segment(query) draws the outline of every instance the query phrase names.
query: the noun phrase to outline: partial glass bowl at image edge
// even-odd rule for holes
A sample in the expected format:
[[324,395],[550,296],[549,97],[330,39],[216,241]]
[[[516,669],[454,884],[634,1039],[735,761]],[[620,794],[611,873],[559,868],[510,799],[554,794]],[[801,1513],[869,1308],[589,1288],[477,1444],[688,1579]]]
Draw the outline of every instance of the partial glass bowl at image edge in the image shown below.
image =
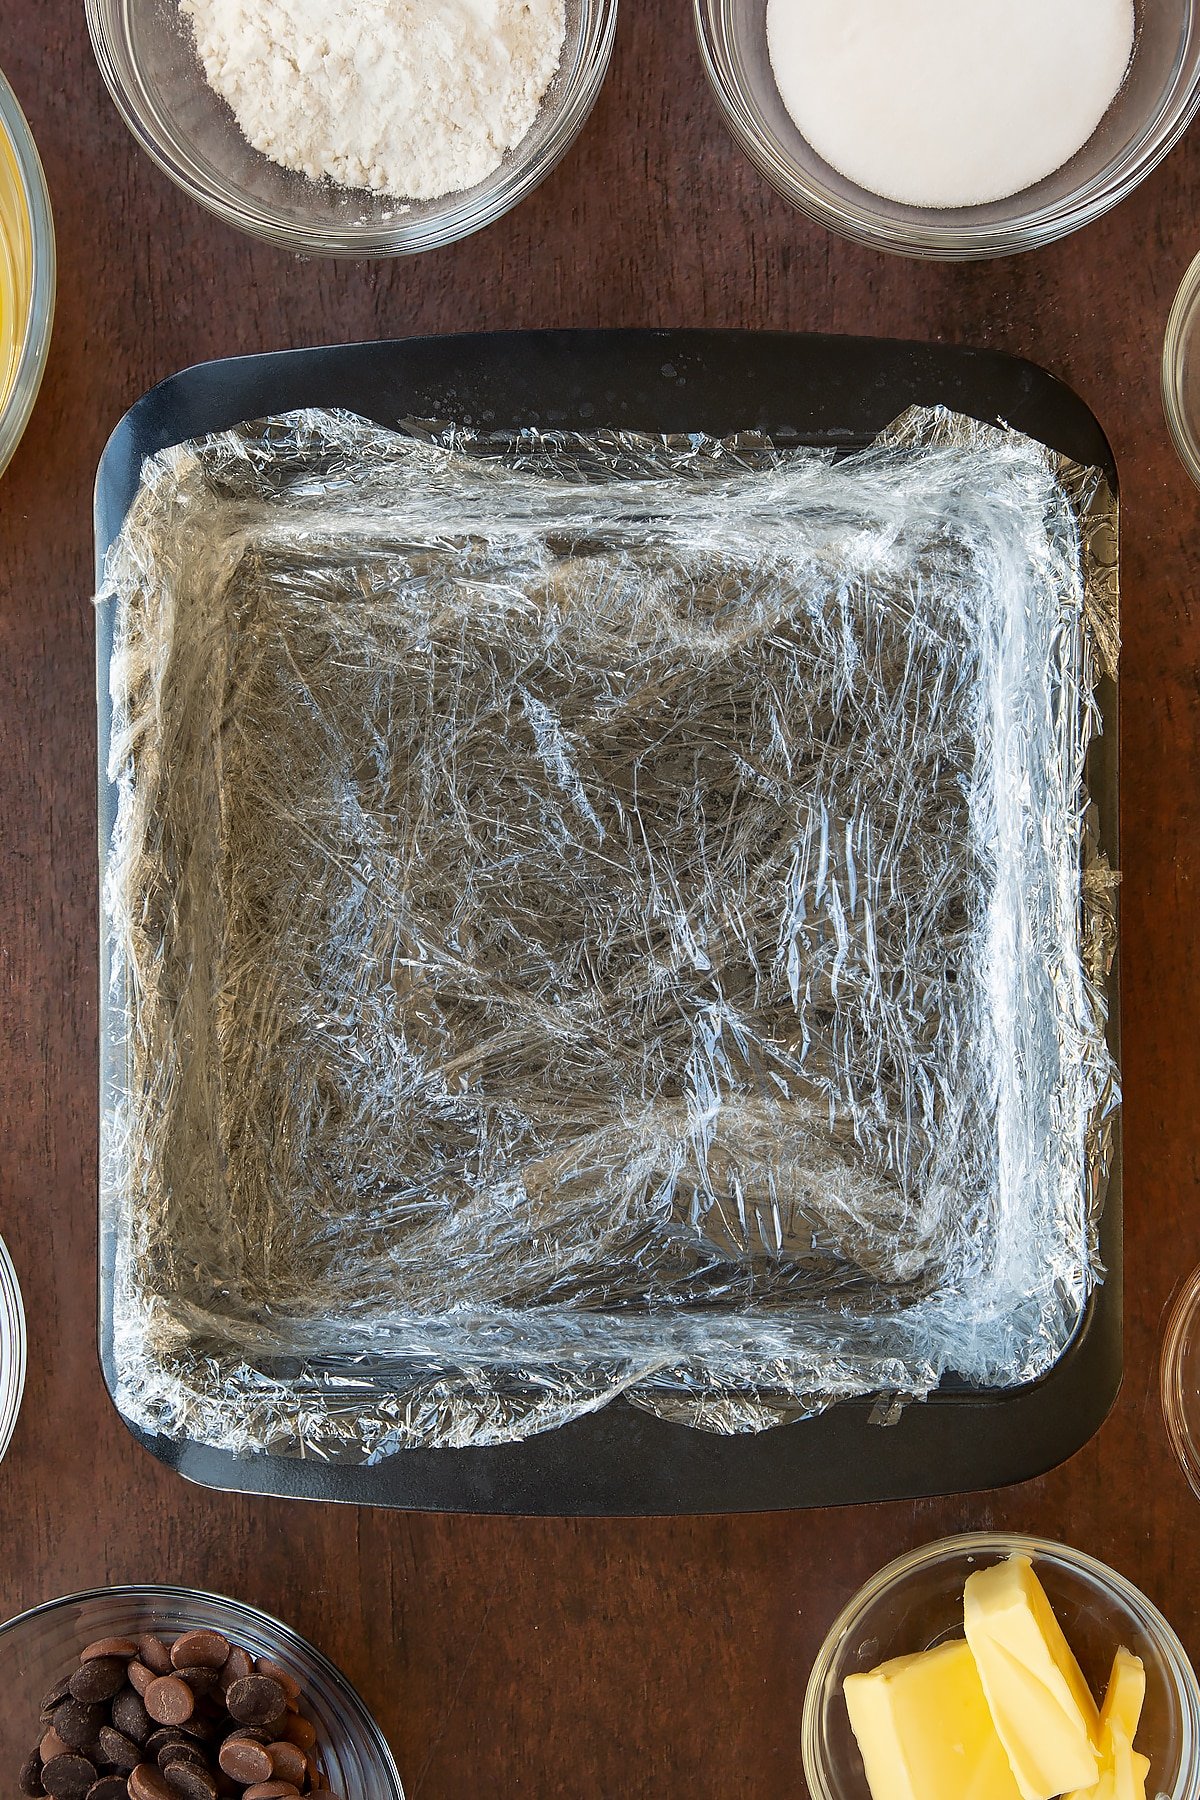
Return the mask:
[[0,1238],[0,1460],[7,1453],[19,1415],[26,1374],[26,1324],[20,1287],[7,1247]]
[[925,1545],[891,1562],[856,1594],[834,1622],[818,1654],[808,1684],[802,1716],[802,1762],[811,1800],[870,1800],[861,1758],[851,1728],[842,1690],[845,1678],[901,1655],[923,1651],[963,1634],[963,1592],[970,1573],[1013,1555],[1028,1555],[1094,1693],[1103,1693],[1114,1652],[1122,1646],[1143,1659],[1147,1680],[1146,1701],[1136,1746],[1152,1760],[1147,1792],[1171,1800],[1196,1800],[1200,1792],[1200,1685],[1177,1635],[1157,1608],[1127,1579],[1082,1552],[1048,1540],[998,1533],[973,1533]]
[[1200,487],[1200,258],[1199,254],[1186,271],[1169,314],[1165,334],[1161,368],[1162,403],[1170,432],[1180,458],[1193,481]]
[[93,1590],[56,1599],[24,1613],[0,1626],[0,1734],[14,1774],[24,1754],[38,1740],[41,1697],[74,1666],[84,1645],[108,1637],[134,1637],[148,1631],[173,1636],[191,1628],[212,1628],[257,1656],[274,1659],[291,1672],[303,1688],[302,1708],[317,1729],[317,1750],[330,1792],[340,1800],[404,1800],[403,1787],[389,1747],[356,1690],[325,1656],[279,1620],[247,1604],[183,1587],[138,1585]]
[[457,241],[497,220],[530,193],[560,161],[584,125],[599,94],[610,61],[617,19],[617,0],[566,0],[567,30],[562,60],[529,134],[490,177],[472,189],[435,200],[408,201],[314,180],[279,167],[247,143],[227,105],[210,89],[177,0],[86,0],[86,14],[98,65],[117,107],[136,140],[166,174],[194,199],[234,227],[300,252],[345,256],[392,256],[421,252]]
[[790,118],[772,73],[766,34],[767,0],[692,0],[705,67],[735,140],[774,188],[802,212],[834,232],[878,249],[925,258],[964,259],[1000,256],[1045,245],[1092,222],[1131,193],[1177,144],[1200,106],[1200,0],[1138,0],[1136,49],[1125,82],[1096,133],[1069,163],[1037,185],[1007,199],[984,206],[941,210],[906,206],[871,193],[839,174],[813,150]]
[[[28,124],[8,80],[0,73],[0,159],[12,160],[17,187],[15,198],[23,217],[15,221],[23,241],[16,252],[27,267],[17,272],[23,292],[23,313],[15,362],[9,381],[0,369],[0,476],[6,469],[26,428],[39,392],[49,352],[56,294],[56,247],[50,201],[44,171]],[[7,239],[13,222],[5,223],[8,183],[0,167],[0,238]],[[0,256],[7,253],[0,242]]]
[[[1173,1305],[1165,1331],[1160,1370],[1160,1392],[1164,1419],[1171,1444],[1196,1497],[1200,1500],[1200,1267],[1187,1278]],[[1200,464],[1193,465],[1180,447],[1194,479],[1200,484]],[[1200,258],[1192,269],[1193,285],[1200,283]]]

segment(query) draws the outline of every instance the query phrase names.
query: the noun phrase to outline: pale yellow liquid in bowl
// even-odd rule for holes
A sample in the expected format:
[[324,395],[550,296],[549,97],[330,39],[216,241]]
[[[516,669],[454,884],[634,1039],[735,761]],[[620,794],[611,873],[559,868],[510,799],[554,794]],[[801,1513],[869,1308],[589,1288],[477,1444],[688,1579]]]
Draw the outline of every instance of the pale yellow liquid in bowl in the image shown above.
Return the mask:
[[0,123],[0,412],[10,395],[28,328],[33,284],[33,248],[31,220],[15,155],[4,127]]

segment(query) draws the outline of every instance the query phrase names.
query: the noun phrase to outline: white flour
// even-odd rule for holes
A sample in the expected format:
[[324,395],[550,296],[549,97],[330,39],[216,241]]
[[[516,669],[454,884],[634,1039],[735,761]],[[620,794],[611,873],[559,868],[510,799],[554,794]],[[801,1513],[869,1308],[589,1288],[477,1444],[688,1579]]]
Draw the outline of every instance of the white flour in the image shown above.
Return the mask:
[[1019,192],[1061,167],[1090,139],[1122,84],[1134,43],[1134,0],[768,0],[767,29],[772,64],[783,101],[803,136],[828,163],[862,187],[902,203],[939,208],[985,203]]
[[181,10],[192,22],[199,56],[211,87],[229,103],[247,140],[275,162],[311,177],[413,199],[434,198],[471,187],[492,173],[529,130],[560,62],[565,36],[565,0],[180,0]]

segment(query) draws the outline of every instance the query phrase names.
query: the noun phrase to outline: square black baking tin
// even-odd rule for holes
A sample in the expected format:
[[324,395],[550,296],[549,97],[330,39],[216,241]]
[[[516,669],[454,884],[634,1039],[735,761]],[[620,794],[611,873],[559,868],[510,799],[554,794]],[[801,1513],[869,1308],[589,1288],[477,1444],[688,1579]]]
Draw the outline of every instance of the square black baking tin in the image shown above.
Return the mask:
[[[1117,491],[1113,454],[1095,417],[1074,393],[1036,365],[992,352],[871,339],[707,331],[482,334],[299,350],[210,362],[173,375],[136,403],[115,430],[101,461],[95,494],[98,573],[136,492],[143,458],[176,443],[259,417],[303,407],[345,407],[390,427],[410,418],[443,420],[487,430],[620,427],[655,432],[765,430],[780,440],[851,449],[861,446],[908,406],[941,404],[981,420],[1007,423],[1082,463],[1102,466]],[[1029,1387],[998,1392],[946,1387],[887,1427],[871,1422],[871,1403],[844,1403],[818,1418],[731,1439],[661,1422],[621,1401],[559,1430],[504,1448],[402,1452],[366,1468],[266,1454],[239,1458],[196,1441],[171,1442],[129,1427],[149,1451],[190,1480],[223,1489],[437,1511],[615,1515],[776,1509],[903,1498],[994,1487],[1035,1476],[1066,1459],[1095,1433],[1117,1396],[1122,1368],[1121,1155],[1119,1121],[1100,1239],[1107,1273],[1067,1351],[1049,1374]],[[1089,781],[1108,858],[1118,867],[1117,687],[1105,681],[1099,696],[1105,727],[1090,753]],[[97,612],[100,855],[105,863],[116,796],[106,780],[112,612]],[[99,1322],[102,1367],[111,1393],[116,1387],[112,1333],[113,1243],[101,1243]],[[1109,1044],[1119,1058],[1118,969],[1110,980]],[[118,1073],[101,1042],[101,1105],[106,1107]],[[102,1002],[110,972],[102,951]]]

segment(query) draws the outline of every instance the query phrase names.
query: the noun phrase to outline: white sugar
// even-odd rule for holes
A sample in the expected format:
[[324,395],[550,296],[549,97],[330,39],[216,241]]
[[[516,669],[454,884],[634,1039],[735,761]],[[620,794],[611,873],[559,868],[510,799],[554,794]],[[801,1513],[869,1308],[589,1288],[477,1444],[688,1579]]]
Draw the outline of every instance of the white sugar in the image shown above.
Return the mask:
[[1133,0],[768,0],[767,29],[771,59],[781,95],[796,125],[818,154],[849,179],[877,194],[906,204],[942,208],[987,203],[1027,189],[1069,161],[1096,131],[1123,81],[1135,41]]

